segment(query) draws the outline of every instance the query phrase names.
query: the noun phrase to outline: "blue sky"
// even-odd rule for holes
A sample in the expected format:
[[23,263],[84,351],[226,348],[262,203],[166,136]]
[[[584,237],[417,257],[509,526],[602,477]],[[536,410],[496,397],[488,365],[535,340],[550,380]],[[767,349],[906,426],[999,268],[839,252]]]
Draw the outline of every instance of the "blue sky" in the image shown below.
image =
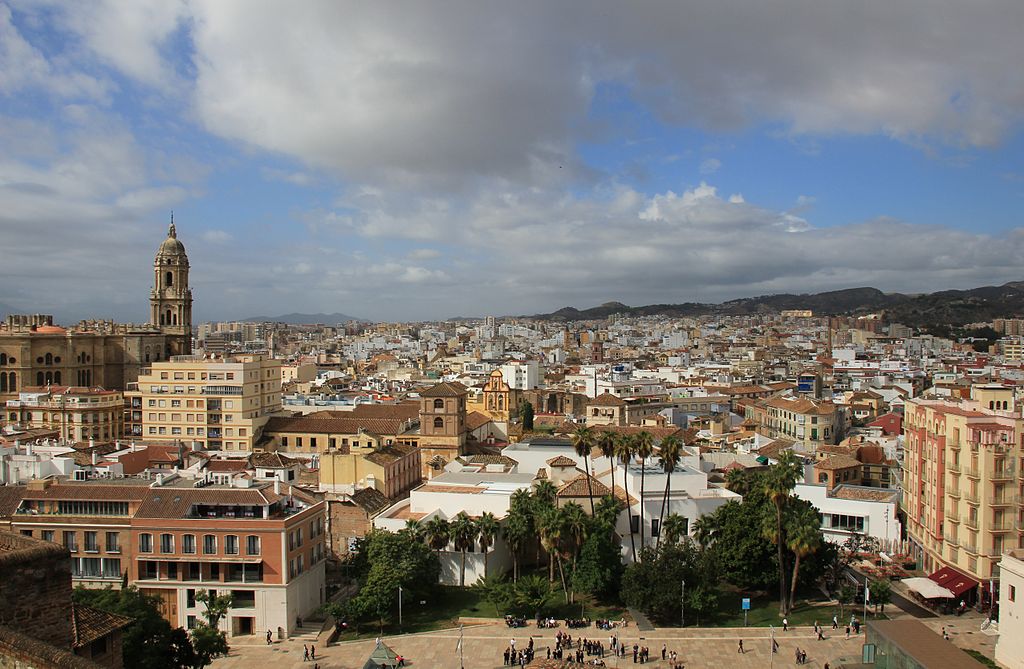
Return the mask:
[[226,319],[293,312],[339,312],[379,320],[421,320],[463,315],[522,314],[617,300],[632,304],[724,299],[775,292],[808,292],[866,285],[905,293],[1020,281],[1023,238],[1018,214],[1024,204],[1024,77],[1018,70],[1024,51],[1014,27],[1024,24],[1024,5],[1012,1],[967,8],[958,2],[774,3],[592,3],[390,3],[183,1],[67,3],[0,0],[0,310],[53,312],[64,322],[87,316],[144,319],[152,255],[164,234],[171,209],[192,261],[197,320]]

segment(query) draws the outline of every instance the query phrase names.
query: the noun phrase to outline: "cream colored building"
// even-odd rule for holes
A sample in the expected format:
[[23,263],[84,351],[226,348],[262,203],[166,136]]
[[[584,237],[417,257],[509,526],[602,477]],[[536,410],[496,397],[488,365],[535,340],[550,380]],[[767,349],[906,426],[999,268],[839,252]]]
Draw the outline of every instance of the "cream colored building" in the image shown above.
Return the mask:
[[141,413],[141,436],[148,441],[177,441],[194,442],[202,449],[246,453],[252,451],[270,415],[281,410],[281,362],[264,355],[254,354],[212,359],[199,356],[175,356],[170,361],[156,363],[144,370],[136,386],[125,392],[126,399]]
[[952,567],[984,584],[976,595],[986,597],[987,581],[998,578],[998,564],[1003,552],[1021,547],[1024,537],[1021,515],[1019,472],[1024,424],[1010,388],[988,385],[972,387],[972,399],[959,402],[915,398],[906,400],[904,421],[905,453],[903,505],[907,518],[907,531],[913,550],[928,573],[946,566]]
[[763,435],[775,439],[784,438],[798,443],[804,451],[815,451],[819,445],[837,443],[842,436],[843,419],[839,408],[831,402],[813,400],[801,397],[778,396],[763,400],[747,407],[745,418],[756,420]]
[[995,659],[1006,667],[1018,667],[1024,659],[1024,551],[1015,550],[1004,553],[1000,562],[999,611],[998,621],[999,635],[995,649]]
[[61,439],[67,441],[84,442],[91,439],[108,441],[118,438],[123,432],[124,399],[121,392],[96,388],[51,386],[43,388],[24,388],[17,399],[6,401],[5,411],[7,424],[24,428],[48,428],[58,430]]

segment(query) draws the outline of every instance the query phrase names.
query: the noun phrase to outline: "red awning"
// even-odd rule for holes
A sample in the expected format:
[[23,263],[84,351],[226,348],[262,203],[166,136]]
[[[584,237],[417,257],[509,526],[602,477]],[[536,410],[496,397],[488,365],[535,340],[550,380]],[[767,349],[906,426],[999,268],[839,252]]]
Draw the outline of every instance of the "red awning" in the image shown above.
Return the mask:
[[927,577],[951,591],[955,597],[959,597],[964,593],[979,586],[979,581],[963,574],[952,567],[946,566]]

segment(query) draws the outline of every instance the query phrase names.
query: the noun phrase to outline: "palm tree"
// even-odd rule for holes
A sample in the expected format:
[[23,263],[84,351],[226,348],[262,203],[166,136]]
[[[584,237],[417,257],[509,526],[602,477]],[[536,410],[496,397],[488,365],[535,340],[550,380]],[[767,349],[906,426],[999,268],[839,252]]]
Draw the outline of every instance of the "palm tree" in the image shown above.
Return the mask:
[[[590,526],[590,519],[580,505],[575,503],[568,503],[562,510],[564,529],[571,541],[571,550],[573,574],[575,571],[578,557],[586,540]],[[574,589],[570,596],[570,602],[575,600]]]
[[592,486],[590,462],[590,454],[594,444],[594,435],[592,430],[585,426],[581,426],[576,429],[572,436],[572,441],[574,449],[577,455],[584,458],[587,477],[588,495],[590,499],[591,515],[595,514],[595,506]]
[[567,603],[568,603],[568,594],[561,558],[566,532],[565,516],[562,510],[557,507],[551,507],[545,511],[539,519],[538,528],[542,546],[549,554],[549,581],[554,582],[554,566],[557,560],[561,580]]
[[479,536],[478,539],[480,547],[484,557],[484,575],[487,575],[488,557],[488,550],[493,545],[499,530],[499,525],[492,512],[485,512],[476,520],[476,525]]
[[616,441],[616,454],[623,469],[623,484],[629,521],[629,531],[633,560],[636,563],[637,557],[635,539],[632,527],[632,512],[629,500],[627,475],[628,466],[632,459],[634,452],[634,440],[630,437],[624,436]]
[[780,615],[787,615],[787,607],[786,578],[784,556],[785,536],[783,522],[783,511],[790,498],[791,493],[799,477],[801,465],[799,457],[791,451],[786,451],[779,458],[777,464],[771,467],[764,481],[764,493],[773,504],[776,511],[775,528],[766,528],[766,533],[772,541],[776,544],[780,578]]
[[556,486],[549,480],[546,479],[535,482],[532,495],[534,509],[536,514],[550,507],[554,506],[557,490]]
[[405,532],[414,540],[422,542],[425,535],[425,528],[421,521],[416,519],[412,518],[408,519],[404,528],[399,532]]
[[676,513],[671,513],[665,520],[662,532],[665,536],[667,544],[672,545],[678,542],[683,537],[688,535],[688,519]]
[[473,547],[476,542],[478,532],[476,523],[463,511],[456,515],[451,524],[451,533],[455,548],[462,553],[460,571],[460,586],[465,586],[465,568],[466,552]]
[[653,442],[654,438],[650,433],[645,430],[637,434],[634,441],[634,454],[640,460],[641,470],[641,486],[640,509],[640,544],[642,549],[645,545],[645,533],[644,516],[645,494],[645,481],[646,461],[653,453],[654,449]]
[[746,497],[749,493],[751,489],[751,483],[749,473],[744,469],[737,468],[729,470],[726,476],[726,487],[731,491]]
[[603,455],[610,463],[612,496],[614,497],[615,491],[614,471],[615,469],[615,449],[617,441],[617,435],[613,432],[609,430],[603,430],[597,438],[597,446]]
[[443,549],[447,547],[451,537],[451,530],[449,522],[444,518],[439,515],[436,515],[425,524],[425,536],[430,547],[439,553]]
[[807,504],[801,506],[791,517],[787,526],[787,547],[794,553],[795,557],[790,590],[788,609],[791,612],[795,604],[795,596],[801,559],[816,552],[821,545],[822,537],[819,517],[812,506]]
[[693,530],[694,537],[698,544],[705,548],[711,545],[714,540],[716,532],[720,529],[713,514],[706,514],[696,519],[694,523]]
[[597,503],[594,518],[596,527],[601,528],[606,530],[610,537],[615,533],[617,522],[622,509],[622,503],[611,495],[606,495]]
[[513,581],[518,582],[519,570],[518,559],[522,550],[533,537],[534,533],[531,520],[526,510],[512,505],[503,527],[503,536],[512,555],[513,563]]
[[[666,483],[663,498],[663,502],[659,518],[659,523],[664,529],[665,517],[665,512],[670,491],[671,477],[674,470],[677,466],[682,456],[682,443],[675,435],[670,435],[662,440],[659,451],[659,461],[663,470],[666,475]],[[660,533],[656,547],[660,544]]]

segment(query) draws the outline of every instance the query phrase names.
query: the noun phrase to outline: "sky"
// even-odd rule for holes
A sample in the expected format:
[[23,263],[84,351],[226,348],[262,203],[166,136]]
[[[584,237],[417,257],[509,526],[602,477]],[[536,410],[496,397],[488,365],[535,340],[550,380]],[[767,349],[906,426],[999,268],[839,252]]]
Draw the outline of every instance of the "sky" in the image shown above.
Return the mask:
[[152,261],[171,214],[190,257],[196,322],[317,311],[393,321],[542,313],[569,305],[583,308],[614,300],[632,305],[724,300],[747,296],[871,286],[887,291],[920,292],[1024,281],[1024,134],[1023,3],[1016,0],[839,1],[549,2],[318,2],[136,0],[81,2],[0,0],[0,310],[53,313],[64,323],[92,316],[139,322],[146,320]]

